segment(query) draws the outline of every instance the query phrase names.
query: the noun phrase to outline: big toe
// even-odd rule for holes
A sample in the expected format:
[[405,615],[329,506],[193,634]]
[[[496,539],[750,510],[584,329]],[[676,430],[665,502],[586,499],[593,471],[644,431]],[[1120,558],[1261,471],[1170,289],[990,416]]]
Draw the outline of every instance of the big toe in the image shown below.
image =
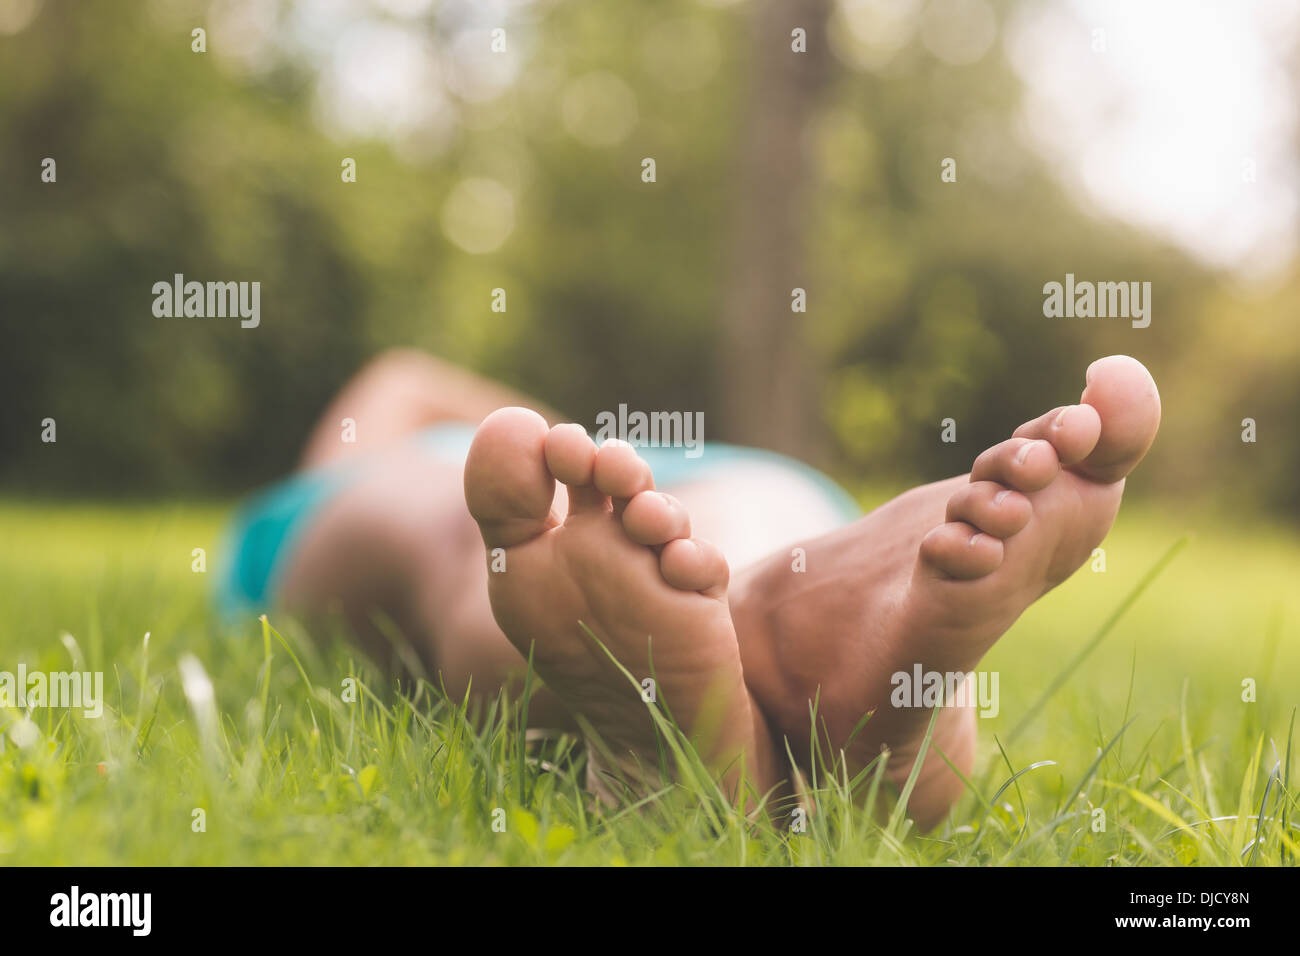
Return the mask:
[[466,504],[479,526],[488,547],[510,547],[535,537],[556,523],[551,510],[555,489],[555,482],[546,462],[547,423],[538,413],[520,407],[506,407],[493,412],[479,426],[467,456],[464,472]]
[[1114,482],[1126,476],[1144,456],[1152,445],[1160,423],[1161,405],[1157,387],[1148,370],[1136,359],[1123,355],[1113,355],[1095,361],[1088,369],[1081,402],[1094,408],[1101,419],[1101,433],[1096,445],[1089,455],[1072,470],[1097,482]]

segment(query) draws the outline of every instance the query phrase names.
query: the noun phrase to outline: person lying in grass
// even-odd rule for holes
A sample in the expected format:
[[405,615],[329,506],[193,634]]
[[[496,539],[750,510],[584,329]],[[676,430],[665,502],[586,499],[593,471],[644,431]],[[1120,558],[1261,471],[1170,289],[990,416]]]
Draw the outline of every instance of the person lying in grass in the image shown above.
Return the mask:
[[[1080,403],[1052,409],[977,456],[969,473],[913,489],[864,516],[830,478],[779,454],[710,443],[701,456],[607,440],[599,449],[585,429],[494,383],[420,353],[397,350],[371,362],[336,397],[311,435],[298,473],[249,502],[236,520],[222,599],[229,608],[282,606],[318,622],[340,613],[354,639],[384,666],[425,675],[455,699],[521,690],[529,664],[542,684],[529,703],[530,726],[583,731],[594,737],[588,778],[597,792],[609,793],[604,773],[644,782],[660,764],[660,743],[646,696],[668,712],[730,788],[743,780],[758,796],[786,786],[811,759],[815,739],[856,772],[888,749],[886,778],[901,787],[919,755],[933,709],[891,705],[891,676],[899,672],[969,673],[1028,605],[1083,565],[1116,517],[1126,479],[1154,441],[1160,418],[1159,392],[1146,368],[1128,356],[1109,356],[1090,365]],[[923,828],[937,824],[961,794],[975,756],[974,710],[941,707],[907,810]]]

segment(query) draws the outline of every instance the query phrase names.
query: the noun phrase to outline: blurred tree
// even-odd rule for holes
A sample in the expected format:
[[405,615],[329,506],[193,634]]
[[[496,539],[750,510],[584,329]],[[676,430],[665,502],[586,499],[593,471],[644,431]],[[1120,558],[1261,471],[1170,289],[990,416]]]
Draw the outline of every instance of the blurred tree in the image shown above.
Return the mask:
[[737,144],[734,224],[730,242],[730,265],[723,297],[719,385],[726,433],[738,442],[777,450],[808,459],[822,458],[822,435],[812,388],[814,380],[804,337],[805,302],[795,303],[795,289],[806,289],[804,232],[809,228],[813,185],[805,132],[820,109],[820,98],[833,68],[826,32],[830,8],[829,0],[762,0],[752,5],[745,123]]
[[[327,27],[313,4],[247,5],[275,17],[254,59],[248,34],[213,31],[206,55],[190,52],[190,29],[239,5],[199,3],[109,5],[46,0],[32,24],[0,41],[0,477],[10,488],[104,494],[243,490],[291,468],[314,416],[358,364],[384,346],[417,345],[501,378],[593,426],[596,412],[618,406],[705,411],[708,439],[729,438],[820,456],[847,481],[931,479],[965,470],[975,453],[1025,419],[1077,394],[1087,362],[1112,350],[1134,354],[1184,394],[1166,397],[1167,426],[1142,486],[1185,487],[1192,461],[1208,483],[1246,468],[1243,448],[1212,444],[1258,407],[1264,436],[1300,411],[1294,352],[1276,347],[1295,311],[1286,293],[1241,304],[1221,276],[1082,205],[1016,130],[1021,88],[996,42],[974,61],[949,63],[929,48],[923,6],[796,0],[715,8],[684,0],[645,5],[556,2],[518,7],[503,61],[475,39],[480,8],[451,0],[405,20],[389,3],[346,7],[365,21]],[[396,35],[432,52],[415,105],[443,104],[434,127],[385,132],[398,118],[359,108],[371,131],[339,129],[322,104],[356,38]],[[1121,321],[1045,319],[1042,286],[1065,275],[1152,281],[1157,309],[1151,329],[1133,330]],[[255,331],[221,320],[153,318],[151,286],[178,273],[200,280],[260,280],[263,320]],[[1295,507],[1295,441],[1259,440],[1248,467],[1252,499]],[[466,76],[498,61],[503,79],[485,95]],[[1226,322],[1272,331],[1224,340]],[[341,157],[358,160],[358,182],[340,182]],[[40,182],[42,158],[58,159],[58,183]],[[58,444],[40,442],[43,418],[58,419]],[[940,421],[956,418],[958,442],[940,442]],[[794,287],[807,289],[808,313],[790,311]],[[642,158],[657,159],[658,181],[641,182]],[[791,51],[793,28],[807,29],[807,54]],[[1021,5],[1006,0],[994,6],[1003,25]],[[494,288],[508,291],[508,311],[491,311]],[[956,160],[956,182],[940,179],[943,159]],[[486,230],[500,243],[471,247]]]

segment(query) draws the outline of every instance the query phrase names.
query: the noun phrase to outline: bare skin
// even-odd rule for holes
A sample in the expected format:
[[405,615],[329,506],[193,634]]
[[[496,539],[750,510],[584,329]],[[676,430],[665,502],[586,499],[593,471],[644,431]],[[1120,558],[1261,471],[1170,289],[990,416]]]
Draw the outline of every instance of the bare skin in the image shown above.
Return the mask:
[[[1027,606],[1078,568],[1110,529],[1129,473],[1149,448],[1159,423],[1159,397],[1147,371],[1130,358],[1114,356],[1092,364],[1081,404],[1053,410],[978,457],[970,474],[914,489],[845,528],[804,540],[808,570],[794,573],[788,546],[739,571],[728,595],[727,540],[710,545],[691,536],[692,502],[742,501],[761,490],[733,477],[727,490],[682,486],[670,497],[655,492],[649,470],[628,446],[593,447],[580,427],[550,428],[538,413],[511,407],[486,416],[463,469],[402,448],[400,439],[413,428],[445,420],[473,421],[501,392],[489,382],[479,394],[458,378],[459,409],[442,394],[430,395],[425,406],[446,417],[409,418],[376,448],[370,473],[325,506],[287,568],[283,602],[314,616],[333,608],[379,660],[416,665],[458,695],[470,684],[485,695],[518,681],[529,649],[546,688],[533,700],[539,726],[572,726],[574,716],[594,728],[625,769],[658,763],[648,714],[639,692],[576,623],[581,620],[638,680],[653,670],[663,700],[716,766],[735,780],[740,764],[760,792],[789,775],[781,759],[788,738],[797,762],[807,760],[810,698],[819,699],[819,734],[837,753],[865,712],[875,712],[847,752],[851,763],[860,767],[886,747],[890,779],[906,777],[932,712],[890,706],[890,675],[919,663],[926,670],[967,673]],[[961,783],[937,754],[926,759],[908,811],[923,827],[937,823],[961,794]],[[975,736],[971,709],[944,707],[933,742],[965,774],[973,767]],[[353,398],[380,417],[386,397],[374,394],[382,375]],[[336,401],[316,434],[327,437],[349,406]],[[507,571],[488,573],[488,553],[502,548]],[[308,462],[329,460],[330,440],[321,441]],[[729,524],[705,513],[695,523],[725,529]],[[376,624],[376,611],[392,621],[400,639]],[[410,405],[409,380],[397,393]]]
[[[808,699],[818,696],[821,738],[837,752],[867,710],[875,713],[848,751],[851,768],[863,766],[885,746],[893,752],[887,776],[899,783],[910,771],[932,712],[890,706],[891,675],[921,666],[924,671],[969,673],[1027,606],[1080,568],[1109,531],[1120,504],[1126,476],[1150,448],[1160,421],[1159,395],[1146,369],[1128,357],[1112,356],[1091,365],[1081,404],[1055,409],[1017,429],[1013,437],[978,456],[971,473],[911,490],[843,529],[806,544],[809,573],[792,582],[787,555],[777,555],[740,576],[732,592],[737,630],[763,659],[761,666],[747,653],[745,661],[755,697],[764,703],[777,730],[789,735],[797,760],[805,759],[809,732]],[[962,793],[962,782],[933,751],[924,762],[908,812],[924,827],[938,822]],[[942,708],[932,742],[966,775],[973,766],[975,737],[973,708]]]
[[[532,650],[537,673],[571,710],[589,722],[624,769],[639,773],[638,763],[656,765],[656,733],[639,685],[648,676],[656,682],[655,698],[667,704],[678,724],[692,734],[703,757],[737,780],[743,759],[760,794],[778,782],[776,753],[763,715],[746,687],[738,642],[725,596],[729,570],[720,550],[690,536],[689,515],[676,499],[654,490],[650,469],[626,443],[607,443],[598,450],[581,425],[561,425],[549,430],[540,415],[523,408],[505,408],[491,414],[479,427],[465,467],[465,496],[488,549],[502,549],[501,571],[490,575],[488,593],[497,623],[521,654]],[[561,514],[552,509],[557,479],[567,487],[567,507]],[[610,655],[635,677],[622,673]]]

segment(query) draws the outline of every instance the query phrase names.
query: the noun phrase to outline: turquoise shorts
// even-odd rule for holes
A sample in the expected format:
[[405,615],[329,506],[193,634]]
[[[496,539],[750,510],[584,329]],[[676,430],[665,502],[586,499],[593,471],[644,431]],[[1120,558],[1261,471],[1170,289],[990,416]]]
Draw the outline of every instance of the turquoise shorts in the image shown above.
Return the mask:
[[[293,475],[254,495],[239,508],[226,535],[221,572],[218,576],[216,601],[223,614],[234,616],[267,610],[274,602],[282,574],[300,539],[323,504],[357,480],[366,468],[363,460],[348,460]],[[799,461],[768,451],[710,442],[698,457],[689,458],[681,447],[638,447],[637,452],[652,468],[657,488],[670,491],[673,486],[705,479],[722,467],[761,463],[797,478],[819,496],[838,523],[847,523],[862,514],[855,500],[829,477]],[[476,427],[458,422],[434,426],[415,434],[411,440],[436,459],[463,465]]]

